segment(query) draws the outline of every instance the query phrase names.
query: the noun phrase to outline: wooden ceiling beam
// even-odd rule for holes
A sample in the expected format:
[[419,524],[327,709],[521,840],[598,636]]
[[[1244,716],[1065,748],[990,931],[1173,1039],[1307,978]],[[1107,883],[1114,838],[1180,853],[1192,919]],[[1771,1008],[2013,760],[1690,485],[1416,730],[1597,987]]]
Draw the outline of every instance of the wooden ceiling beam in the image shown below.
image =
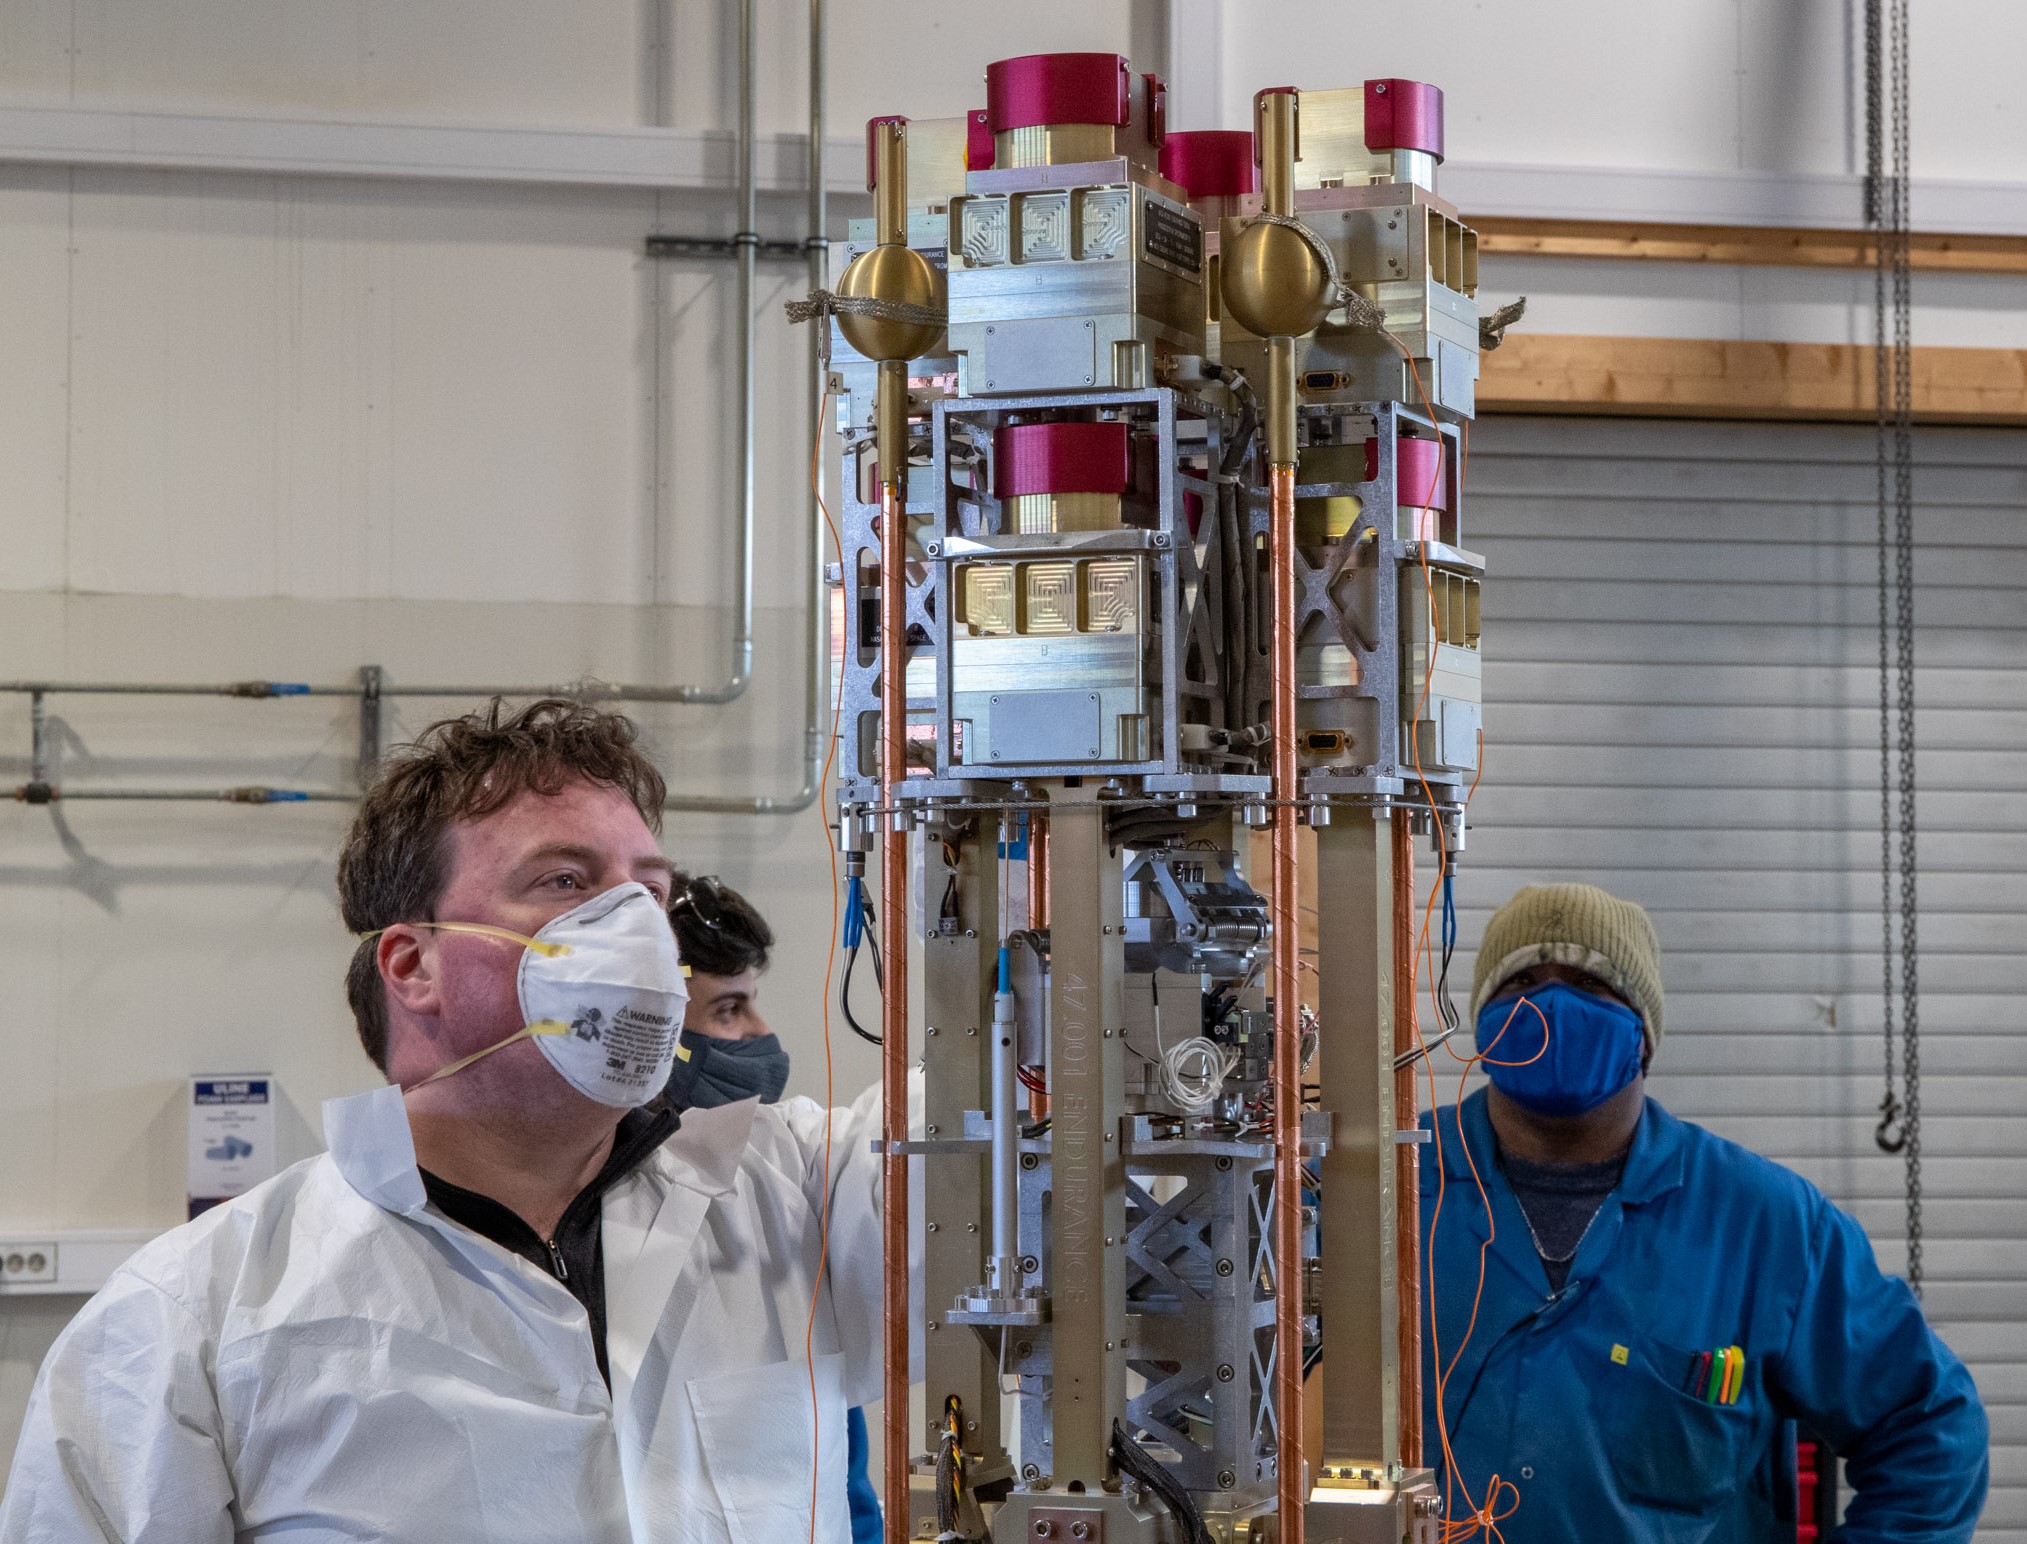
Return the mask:
[[[1860,230],[1646,223],[1620,221],[1486,217],[1467,221],[1478,232],[1480,256],[1534,256],[1598,260],[1635,260],[1744,266],[1871,268],[1875,258],[1872,233]],[[1910,265],[1918,271],[2027,275],[2027,236],[1916,232],[1910,238]]]
[[[1555,335],[1515,332],[1482,359],[1477,396],[1478,412],[1763,420],[1870,421],[1873,416],[1873,350],[1862,346],[1751,341]],[[2027,349],[1917,347],[1912,350],[1914,417],[1926,423],[2027,426]]]

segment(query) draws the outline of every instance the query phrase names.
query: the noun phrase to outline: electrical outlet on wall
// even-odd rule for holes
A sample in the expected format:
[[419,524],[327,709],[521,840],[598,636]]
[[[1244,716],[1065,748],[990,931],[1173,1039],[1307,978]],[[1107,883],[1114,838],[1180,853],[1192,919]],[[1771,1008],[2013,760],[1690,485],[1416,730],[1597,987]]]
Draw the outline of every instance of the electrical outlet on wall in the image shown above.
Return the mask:
[[57,1246],[54,1240],[0,1240],[0,1289],[10,1286],[54,1283],[57,1279]]

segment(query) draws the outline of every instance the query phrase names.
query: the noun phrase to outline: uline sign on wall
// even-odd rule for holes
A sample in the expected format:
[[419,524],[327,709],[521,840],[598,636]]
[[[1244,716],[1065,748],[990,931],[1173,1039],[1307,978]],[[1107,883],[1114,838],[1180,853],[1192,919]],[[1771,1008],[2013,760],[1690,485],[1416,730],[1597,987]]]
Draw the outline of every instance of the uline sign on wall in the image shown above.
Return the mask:
[[273,1079],[267,1074],[195,1075],[190,1079],[188,1175],[188,1215],[193,1218],[218,1203],[249,1190],[278,1172]]

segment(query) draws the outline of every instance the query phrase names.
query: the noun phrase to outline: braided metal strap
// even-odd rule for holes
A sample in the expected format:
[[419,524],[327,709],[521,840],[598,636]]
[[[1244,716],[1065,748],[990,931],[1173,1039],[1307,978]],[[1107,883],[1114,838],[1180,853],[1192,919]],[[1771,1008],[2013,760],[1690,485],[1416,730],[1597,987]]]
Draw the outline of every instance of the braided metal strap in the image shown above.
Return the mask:
[[785,302],[785,311],[790,322],[794,324],[840,315],[854,315],[915,325],[947,326],[947,314],[941,309],[904,302],[865,296],[844,296],[828,290],[819,289],[811,292],[806,299]]
[[[825,321],[832,316],[851,315],[940,328],[947,327],[947,314],[941,309],[867,296],[845,296],[826,289],[810,291],[806,299],[785,302],[784,309],[791,325],[811,321]],[[818,329],[817,349],[819,361],[827,367],[830,357],[830,328],[826,324]]]
[[1521,296],[1515,301],[1493,311],[1490,315],[1481,317],[1479,323],[1479,337],[1481,352],[1489,352],[1498,348],[1503,341],[1506,330],[1519,321],[1524,314],[1526,306],[1526,296]]

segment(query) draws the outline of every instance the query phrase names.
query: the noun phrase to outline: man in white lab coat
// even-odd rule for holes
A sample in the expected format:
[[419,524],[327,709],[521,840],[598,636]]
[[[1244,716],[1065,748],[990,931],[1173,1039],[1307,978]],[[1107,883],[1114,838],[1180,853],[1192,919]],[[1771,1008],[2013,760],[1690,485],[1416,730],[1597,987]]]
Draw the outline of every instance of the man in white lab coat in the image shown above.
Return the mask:
[[[847,1544],[844,1407],[878,1394],[880,1312],[875,1100],[830,1115],[803,1100],[764,1109],[750,1100],[676,1118],[643,1110],[667,1076],[682,988],[666,919],[670,867],[654,840],[664,789],[625,718],[557,700],[436,724],[394,761],[362,805],[339,866],[345,921],[363,937],[346,985],[363,1041],[389,1085],[325,1106],[326,1153],[153,1242],[122,1267],[58,1340],[39,1375],[0,1513],[0,1544],[235,1540],[602,1541],[786,1544]],[[826,1183],[832,1208],[828,1269],[818,1239]]]

